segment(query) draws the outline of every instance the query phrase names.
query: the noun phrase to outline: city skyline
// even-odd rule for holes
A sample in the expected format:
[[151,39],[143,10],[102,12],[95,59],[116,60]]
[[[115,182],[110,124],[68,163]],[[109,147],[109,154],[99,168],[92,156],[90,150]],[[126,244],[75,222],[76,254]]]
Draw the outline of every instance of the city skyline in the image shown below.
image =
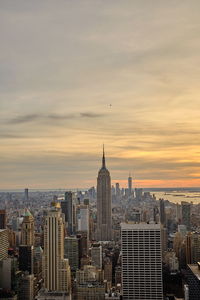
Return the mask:
[[0,189],[33,188],[87,188],[96,184],[96,175],[101,155],[101,144],[105,144],[106,156],[109,169],[112,173],[112,183],[119,182],[121,186],[126,186],[129,172],[133,175],[134,187],[200,187],[199,166],[200,162],[199,119],[199,53],[200,49],[199,34],[200,3],[196,0],[177,0],[172,3],[162,0],[157,3],[153,1],[93,1],[60,1],[59,5],[51,0],[36,3],[19,0],[16,4],[1,0],[0,7],[1,61],[0,108],[0,161],[2,178],[0,184]]

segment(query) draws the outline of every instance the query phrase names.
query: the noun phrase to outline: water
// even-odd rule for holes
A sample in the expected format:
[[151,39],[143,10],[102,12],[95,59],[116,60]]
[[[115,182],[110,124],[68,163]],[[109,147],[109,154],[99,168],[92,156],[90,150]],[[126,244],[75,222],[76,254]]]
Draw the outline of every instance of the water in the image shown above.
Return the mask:
[[176,203],[181,203],[181,201],[192,202],[195,204],[199,204],[200,202],[200,191],[186,191],[180,190],[168,191],[162,190],[164,191],[151,191],[151,194],[155,194],[157,200],[160,198],[162,198],[171,202]]

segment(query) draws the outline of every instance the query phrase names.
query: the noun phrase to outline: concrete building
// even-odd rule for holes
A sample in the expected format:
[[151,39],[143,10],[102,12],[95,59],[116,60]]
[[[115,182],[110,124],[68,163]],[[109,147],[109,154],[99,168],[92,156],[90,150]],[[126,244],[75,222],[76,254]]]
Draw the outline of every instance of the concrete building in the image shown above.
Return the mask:
[[107,168],[106,169],[105,159],[104,148],[103,150],[102,166],[99,171],[97,181],[97,240],[100,241],[108,241],[112,240],[112,217],[111,198],[111,181],[110,174]]
[[34,251],[34,247],[32,246],[20,245],[19,248],[19,270],[30,273],[28,274],[33,274],[33,267]]
[[64,292],[46,291],[48,290],[42,289],[41,289],[36,297],[37,300],[71,300],[71,296],[70,293]]
[[190,232],[191,226],[191,204],[188,202],[183,201],[181,202],[182,216],[182,224],[186,226],[188,232],[189,230]]
[[29,193],[28,188],[25,188],[24,191],[24,196],[25,202],[28,202],[29,198]]
[[131,196],[133,191],[132,186],[132,178],[129,174],[128,181],[128,196]]
[[0,229],[6,229],[6,210],[0,210]]
[[24,274],[20,280],[19,293],[18,299],[21,300],[33,300],[34,298],[34,286],[35,280],[34,275]]
[[70,276],[70,269],[69,264],[67,259],[64,259],[64,222],[62,214],[59,203],[53,202],[52,205],[51,210],[49,210],[45,218],[44,233],[44,287],[49,291],[62,291],[69,292],[71,279]]
[[165,228],[166,224],[166,220],[165,207],[165,200],[163,199],[159,199],[160,209],[160,222]]
[[89,233],[89,210],[88,205],[80,205],[78,206],[77,207],[77,231],[80,231]]
[[186,275],[187,281],[189,292],[189,300],[199,300],[200,294],[200,263],[196,263],[198,264],[188,264],[187,273],[187,277]]
[[65,237],[64,242],[64,258],[67,259],[68,259],[70,267],[72,271],[76,271],[79,267],[79,240],[78,238],[74,236],[75,237]]
[[7,258],[8,256],[8,250],[9,246],[8,237],[8,231],[5,229],[0,229],[0,261]]
[[72,235],[74,231],[74,209],[73,200],[74,196],[72,192],[70,190],[69,192],[65,192],[65,200],[61,202],[61,207],[62,211],[65,216],[65,221],[67,225],[67,230],[69,235]]
[[161,228],[159,224],[132,224],[122,223],[121,228],[122,261],[122,275],[123,297],[124,300],[148,300],[152,299],[157,300],[163,300],[162,270]]
[[22,225],[21,232],[21,236],[22,240],[21,243],[22,245],[33,246],[34,244],[34,219],[32,215],[28,209],[26,209],[23,220]]
[[102,246],[100,244],[96,243],[92,245],[91,252],[91,263],[92,265],[98,267],[96,268],[102,269]]

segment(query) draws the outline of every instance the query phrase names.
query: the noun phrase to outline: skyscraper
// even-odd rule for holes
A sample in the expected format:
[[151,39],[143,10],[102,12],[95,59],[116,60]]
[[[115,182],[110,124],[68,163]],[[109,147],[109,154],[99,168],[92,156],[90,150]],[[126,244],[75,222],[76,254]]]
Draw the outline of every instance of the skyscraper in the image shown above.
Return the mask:
[[166,224],[166,220],[165,207],[165,203],[164,201],[166,200],[162,199],[159,199],[160,209],[160,222],[165,228]]
[[191,227],[190,217],[191,211],[191,204],[187,202],[183,201],[181,202],[182,214],[182,224],[186,225],[187,230],[190,231]]
[[0,210],[0,229],[6,229],[6,210]]
[[98,173],[97,184],[97,239],[100,241],[108,241],[112,239],[112,221],[111,202],[111,181],[110,174],[107,168],[106,167],[105,160],[104,147],[103,149],[102,166]]
[[70,269],[69,264],[67,259],[64,259],[64,222],[59,203],[53,202],[52,205],[51,210],[49,210],[45,219],[44,232],[44,287],[49,291],[68,291],[70,286]]
[[29,200],[29,196],[28,189],[27,187],[24,191],[24,198],[26,202]]
[[0,229],[0,261],[7,258],[8,256],[9,241],[8,240],[8,230],[4,229]]
[[21,245],[19,247],[19,270],[23,271],[27,271],[29,274],[33,274],[33,264],[34,252],[34,248],[33,246]]
[[34,245],[34,219],[32,215],[28,209],[26,209],[26,211],[24,215],[24,218],[22,224],[22,228],[21,232],[22,236],[22,245],[25,245],[30,246]]
[[67,224],[67,230],[69,235],[72,235],[73,233],[73,215],[74,217],[73,210],[73,194],[70,190],[69,192],[65,192],[65,200],[61,202],[62,213],[63,212],[65,216],[65,221]]
[[98,267],[96,268],[102,269],[102,246],[100,244],[96,243],[92,245],[91,252],[91,257],[92,265]]
[[132,194],[132,178],[130,174],[129,173],[128,182],[128,195],[131,196]]
[[121,223],[121,234],[122,256],[122,275],[123,297],[124,300],[161,300],[163,299],[162,276],[162,265],[161,242],[161,230],[159,224],[131,224]]

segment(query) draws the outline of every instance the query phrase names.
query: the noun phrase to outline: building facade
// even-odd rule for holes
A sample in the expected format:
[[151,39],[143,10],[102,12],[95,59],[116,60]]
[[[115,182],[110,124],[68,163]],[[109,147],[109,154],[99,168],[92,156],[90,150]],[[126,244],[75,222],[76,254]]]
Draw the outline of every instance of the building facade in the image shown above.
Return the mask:
[[70,287],[70,269],[69,264],[67,259],[64,259],[64,221],[63,216],[61,212],[60,205],[57,203],[53,202],[51,210],[49,210],[45,219],[44,232],[44,287],[49,291],[64,291],[68,292]]
[[122,263],[122,276],[123,298],[125,300],[163,300],[162,268],[161,234],[160,224],[133,224],[121,223]]
[[100,170],[99,171],[97,181],[97,239],[100,241],[107,241],[112,240],[112,226],[111,195],[111,181],[110,174],[107,168],[106,169],[104,149],[103,151],[102,166]]

